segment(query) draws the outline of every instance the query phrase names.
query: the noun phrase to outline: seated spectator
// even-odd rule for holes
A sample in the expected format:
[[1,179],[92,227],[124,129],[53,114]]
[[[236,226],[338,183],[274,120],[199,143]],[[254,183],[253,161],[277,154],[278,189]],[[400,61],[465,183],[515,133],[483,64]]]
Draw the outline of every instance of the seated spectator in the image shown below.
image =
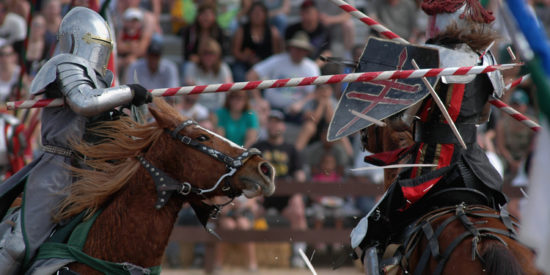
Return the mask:
[[182,96],[178,106],[179,111],[182,115],[199,122],[209,119],[210,115],[208,109],[199,103],[197,102],[200,96],[203,96],[199,94],[190,94]]
[[[294,37],[287,42],[287,52],[275,55],[255,65],[247,74],[247,81],[266,79],[280,79],[297,77],[316,76],[320,74],[318,66],[306,56],[313,48],[306,33],[302,32],[298,32]],[[264,97],[269,103],[272,108],[283,112],[285,116],[285,121],[289,123],[289,127],[288,140],[295,140],[298,133],[301,122],[303,111],[303,106],[311,97],[314,87],[312,86],[302,86],[300,87],[290,87],[269,89],[265,90]],[[259,93],[255,93],[255,100],[261,100]]]
[[[126,73],[125,79],[125,83],[131,83],[140,82],[146,89],[169,88],[180,86],[179,74],[176,65],[172,61],[162,57],[163,45],[161,41],[156,39],[153,39],[147,49],[145,57],[139,59],[130,65]],[[137,81],[133,78],[137,76]]]
[[[197,15],[193,24],[183,30],[182,35],[182,43],[184,62],[191,61],[196,63],[199,62],[199,58],[198,53],[200,48],[199,43],[203,40],[210,38],[218,42],[221,48],[221,56],[224,56],[226,47],[225,48],[226,39],[221,28],[216,21],[216,5],[206,2],[198,6]],[[183,69],[187,71],[187,68]]]
[[[335,229],[343,229],[343,220],[344,212],[343,214],[344,199],[336,196],[316,196],[311,199],[313,200],[312,207],[314,211],[314,215],[315,219],[314,226],[315,229],[322,229],[326,218],[334,218],[335,222]],[[315,182],[321,182],[334,183],[342,181],[343,177],[341,173],[341,168],[339,168],[335,156],[329,152],[325,152],[320,159],[318,166],[312,168],[312,175],[311,180]],[[316,246],[322,250],[327,247],[323,244]]]
[[139,58],[145,56],[148,47],[151,42],[152,36],[152,32],[144,25],[144,14],[139,8],[127,8],[123,15],[123,28],[118,32],[117,39],[117,50],[119,66],[119,74],[124,75],[126,70],[129,65]]
[[270,23],[276,27],[280,34],[284,35],[287,26],[288,20],[288,16],[290,12],[291,8],[291,0],[263,0],[263,4],[264,3],[268,10],[269,17]]
[[38,71],[41,65],[41,62],[48,57],[48,49],[45,41],[46,25],[46,21],[42,15],[38,14],[33,19],[31,25],[30,35],[29,35],[27,51],[26,56],[26,62],[25,67],[27,68],[29,75],[34,76]]
[[8,8],[8,11],[16,14],[22,17],[23,18],[27,18],[30,12],[30,1],[12,0],[5,0],[5,2]]
[[[218,42],[212,38],[205,38],[201,43],[199,49],[197,62],[190,62],[184,73],[184,81],[185,85],[203,85],[223,83],[233,82],[233,79],[231,71],[228,65],[222,61],[222,50]],[[225,99],[225,93],[211,93],[207,94],[201,94],[198,102],[207,107],[210,112],[214,112],[221,108]]]
[[253,0],[218,0],[215,1],[217,8],[216,20],[219,25],[224,31],[227,35],[231,35],[235,32],[238,27],[240,22],[244,22],[246,19],[245,17],[248,12]]
[[[222,212],[219,218],[218,224],[221,229],[232,230],[238,229],[239,230],[253,230],[255,218],[259,207],[255,198],[249,199],[243,196],[235,198],[234,203],[233,203],[223,208]],[[245,250],[245,254],[247,258],[247,267],[249,271],[254,272],[258,271],[258,265],[256,255],[256,250],[255,243],[251,242],[248,242],[243,244]],[[216,270],[220,270],[222,267],[224,256],[222,243],[217,243],[214,258],[214,266]]]
[[196,15],[197,11],[197,6],[194,0],[174,0],[170,8],[171,24],[172,29],[172,33],[177,34],[181,34],[184,28],[192,24],[195,20]]
[[303,108],[304,110],[303,121],[301,129],[295,144],[297,150],[301,151],[309,144],[313,141],[327,138],[325,136],[321,136],[321,131],[329,125],[333,115],[337,102],[333,96],[332,97],[333,91],[331,84],[324,84],[316,86],[313,98],[305,104]]
[[15,99],[13,94],[12,94],[14,86],[18,83],[18,80],[20,72],[20,67],[17,62],[17,57],[12,45],[4,41],[0,42],[0,102],[4,102]]
[[248,14],[249,21],[240,27],[235,34],[233,40],[232,53],[236,60],[233,66],[233,74],[236,82],[245,81],[245,74],[252,66],[260,61],[265,59],[276,53],[282,52],[282,40],[277,29],[268,23],[267,12],[267,8],[260,2],[254,2],[250,8]]
[[47,56],[52,56],[55,47],[57,42],[57,35],[60,23],[62,19],[61,10],[61,4],[60,0],[49,0],[43,8],[41,12],[44,17],[46,24],[46,32],[44,38],[46,45],[46,47],[49,51]]
[[[508,182],[515,177],[518,172],[520,165],[526,158],[534,137],[533,131],[522,124],[510,116],[503,116],[497,121],[496,132],[496,139],[499,155],[504,158],[506,168],[504,178],[506,182]],[[516,89],[513,93],[510,100],[510,106],[523,114],[527,114],[529,107],[529,98],[526,92],[521,89]]]
[[[262,156],[275,167],[277,178],[279,180],[292,180],[300,182],[306,181],[301,157],[295,149],[293,145],[285,141],[284,135],[286,130],[283,113],[277,110],[272,110],[269,115],[267,127],[267,132],[268,136],[266,140],[261,140],[252,146],[262,151]],[[273,196],[264,198],[263,206],[268,212],[272,209],[280,213],[289,220],[292,229],[307,230],[307,222],[305,216],[305,208],[304,199],[302,194],[295,194],[291,196]],[[295,266],[303,266],[303,262],[298,253],[299,249],[305,250],[306,246],[305,243],[294,243],[293,249],[292,264]]]
[[23,42],[26,37],[27,31],[27,25],[25,19],[21,16],[15,13],[8,11],[8,6],[6,2],[0,1],[0,37],[6,40],[6,42],[14,46],[14,48],[18,50],[19,53],[22,57]]
[[257,115],[250,107],[248,93],[247,91],[234,91],[236,92],[231,92],[226,96],[224,107],[219,109],[216,113],[218,125],[218,133],[223,136],[224,136],[238,145],[248,148],[257,140],[259,124]]
[[305,0],[300,7],[300,22],[289,26],[285,32],[285,40],[291,39],[293,37],[299,32],[305,32],[308,36],[313,49],[308,55],[311,59],[316,61],[319,66],[324,63],[318,59],[320,55],[326,56],[330,56],[330,52],[331,38],[328,30],[321,21],[320,13],[313,0]]
[[327,154],[331,154],[336,160],[338,169],[340,169],[338,172],[343,175],[345,168],[349,167],[353,156],[353,150],[349,141],[346,137],[333,142],[329,142],[326,138],[328,129],[328,124],[320,131],[321,138],[313,143],[306,147],[302,153],[303,156],[306,161],[305,163],[308,167],[312,169],[319,166],[323,155]]

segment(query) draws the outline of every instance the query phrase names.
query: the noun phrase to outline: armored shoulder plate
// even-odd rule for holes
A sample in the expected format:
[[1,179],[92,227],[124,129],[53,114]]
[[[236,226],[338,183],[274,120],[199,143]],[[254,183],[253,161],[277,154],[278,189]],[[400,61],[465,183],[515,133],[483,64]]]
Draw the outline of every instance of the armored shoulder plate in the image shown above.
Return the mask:
[[[493,87],[494,91],[494,95],[499,98],[503,95],[505,87],[504,80],[502,74],[500,70],[497,70],[492,72],[486,73],[489,78]],[[492,52],[488,51],[483,57],[483,65],[496,65],[497,63],[495,58]]]
[[[477,65],[479,58],[478,54],[472,50],[469,46],[465,44],[461,44],[454,49],[447,48],[439,45],[430,44],[426,44],[426,46],[431,47],[438,49],[439,53],[440,68],[452,67],[473,66]],[[477,75],[463,75],[461,76],[446,76],[442,77],[443,83],[468,83],[472,81]]]
[[[71,66],[77,68],[81,68],[80,70],[85,72],[85,74],[94,85],[94,87],[101,87],[101,86],[94,70],[90,63],[84,58],[69,54],[59,54],[50,59],[39,71],[30,86],[30,93],[34,95],[40,93],[51,83],[58,79],[58,69],[60,65],[64,65],[67,68]],[[112,79],[112,72],[106,75],[105,83],[106,81],[109,86]]]

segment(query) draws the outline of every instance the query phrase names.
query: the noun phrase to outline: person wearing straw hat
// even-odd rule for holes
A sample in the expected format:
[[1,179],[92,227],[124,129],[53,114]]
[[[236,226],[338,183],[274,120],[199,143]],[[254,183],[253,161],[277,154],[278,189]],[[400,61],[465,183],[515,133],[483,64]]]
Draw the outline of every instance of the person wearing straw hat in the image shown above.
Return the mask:
[[[287,52],[275,55],[255,65],[247,74],[247,80],[250,81],[264,79],[282,79],[298,77],[320,76],[319,66],[306,56],[315,49],[310,43],[308,35],[304,32],[297,32],[293,37],[286,42],[287,48]],[[285,122],[287,122],[288,139],[293,140],[297,136],[301,122],[303,107],[313,95],[314,86],[301,86],[299,87],[273,88],[265,90],[264,97],[270,104],[271,108],[281,111],[285,114]],[[255,99],[262,100],[259,93],[255,93]]]

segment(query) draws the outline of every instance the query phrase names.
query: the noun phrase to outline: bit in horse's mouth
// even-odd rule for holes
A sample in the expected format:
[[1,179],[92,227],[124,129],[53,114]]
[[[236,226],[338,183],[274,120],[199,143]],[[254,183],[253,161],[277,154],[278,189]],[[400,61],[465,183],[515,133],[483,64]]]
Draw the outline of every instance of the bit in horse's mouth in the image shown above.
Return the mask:
[[267,196],[271,195],[271,193],[267,187],[258,181],[245,177],[238,178],[243,182],[247,189],[243,189],[243,193],[247,198],[251,198],[257,196],[262,195],[262,194]]

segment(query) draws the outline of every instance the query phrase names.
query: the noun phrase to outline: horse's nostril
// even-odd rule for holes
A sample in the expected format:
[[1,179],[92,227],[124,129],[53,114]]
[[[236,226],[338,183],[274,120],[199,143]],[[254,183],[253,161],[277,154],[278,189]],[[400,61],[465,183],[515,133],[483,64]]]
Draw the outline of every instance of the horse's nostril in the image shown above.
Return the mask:
[[271,176],[272,171],[271,166],[266,162],[264,162],[260,164],[260,171],[265,175],[269,177]]

